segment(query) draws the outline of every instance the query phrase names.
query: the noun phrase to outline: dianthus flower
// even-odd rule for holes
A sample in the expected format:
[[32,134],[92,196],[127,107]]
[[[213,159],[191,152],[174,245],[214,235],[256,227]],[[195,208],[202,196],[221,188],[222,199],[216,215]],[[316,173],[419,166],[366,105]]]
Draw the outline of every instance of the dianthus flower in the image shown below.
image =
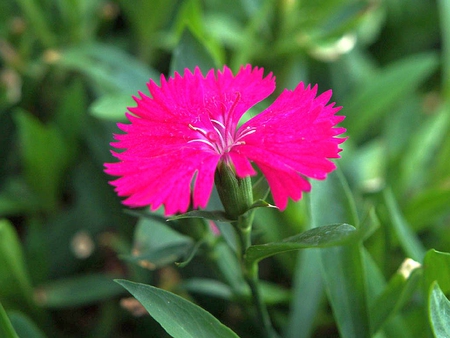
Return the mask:
[[289,199],[300,200],[303,191],[309,191],[311,186],[306,178],[323,179],[336,167],[329,159],[339,157],[339,145],[346,139],[335,137],[345,132],[344,128],[335,126],[345,117],[335,115],[341,108],[328,103],[333,93],[329,90],[316,97],[317,87],[305,86],[302,82],[293,90],[284,90],[268,108],[238,127],[239,120],[250,108],[270,95],[275,90],[275,79],[271,73],[264,78],[263,69],[246,65],[234,76],[227,66],[216,73],[212,69],[204,76],[198,67],[192,72],[186,69],[183,76],[178,73],[167,80],[162,75],[160,87],[151,80],[147,85],[151,97],[139,92],[139,98],[134,96],[137,106],[128,109],[127,118],[131,124],[117,124],[124,133],[116,135],[112,146],[124,151],[112,153],[121,161],[105,164],[107,174],[121,177],[111,182],[119,196],[127,197],[122,203],[131,207],[150,206],[153,211],[163,204],[166,216],[187,211],[190,205],[192,188],[192,203],[194,208],[206,206],[213,188],[215,171],[220,161],[233,169],[239,179],[257,174],[251,162],[257,165],[268,182],[275,205],[281,209],[285,208]]

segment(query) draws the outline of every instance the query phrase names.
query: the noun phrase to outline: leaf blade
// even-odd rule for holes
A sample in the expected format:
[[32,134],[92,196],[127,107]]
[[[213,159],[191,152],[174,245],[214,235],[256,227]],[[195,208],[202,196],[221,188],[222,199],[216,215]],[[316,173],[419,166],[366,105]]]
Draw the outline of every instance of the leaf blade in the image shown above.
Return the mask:
[[211,337],[228,338],[234,338],[238,337],[233,331],[224,325],[209,313],[198,306],[181,297],[164,290],[148,285],[122,280],[115,281],[129,291],[146,309],[155,320],[174,338],[207,338]]

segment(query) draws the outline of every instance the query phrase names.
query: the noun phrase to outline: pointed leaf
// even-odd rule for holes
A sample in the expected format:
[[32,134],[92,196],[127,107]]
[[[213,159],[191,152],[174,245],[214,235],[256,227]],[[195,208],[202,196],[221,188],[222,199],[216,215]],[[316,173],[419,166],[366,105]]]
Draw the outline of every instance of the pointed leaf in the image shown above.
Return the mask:
[[273,208],[277,209],[279,208],[274,205],[270,204],[267,202],[263,200],[257,200],[251,205],[247,211],[248,212],[254,209],[259,208]]
[[279,253],[307,248],[312,248],[327,247],[345,244],[354,238],[356,234],[356,228],[350,225],[344,223],[342,224],[335,224],[323,226],[311,229],[300,234],[287,238],[280,242],[275,242],[259,245],[254,245],[249,247],[246,252],[245,258],[247,263],[251,264],[260,260]]
[[208,312],[196,305],[181,297],[167,291],[148,285],[136,283],[124,280],[115,280],[131,293],[145,308],[154,319],[166,330],[168,334],[175,338],[208,338],[212,337],[223,338],[234,338],[238,337],[232,330],[222,324],[213,316]]
[[428,307],[429,311],[429,316],[431,327],[436,338],[446,338],[450,337],[450,303],[441,290],[437,282],[434,282],[432,286],[431,291],[429,297],[429,303]]

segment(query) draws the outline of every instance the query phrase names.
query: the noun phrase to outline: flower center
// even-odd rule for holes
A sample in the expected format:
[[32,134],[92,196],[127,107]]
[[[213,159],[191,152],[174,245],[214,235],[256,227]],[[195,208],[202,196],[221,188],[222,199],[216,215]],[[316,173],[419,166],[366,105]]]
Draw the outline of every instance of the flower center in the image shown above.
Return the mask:
[[246,143],[242,139],[246,136],[256,131],[255,129],[251,128],[247,128],[243,131],[230,131],[219,121],[211,119],[212,129],[200,128],[189,124],[189,128],[198,132],[199,138],[188,141],[188,143],[199,142],[203,143],[207,145],[213,150],[217,152],[218,154],[223,155],[227,153],[235,146]]
[[233,147],[241,144],[245,144],[244,137],[255,132],[255,128],[247,128],[244,130],[236,130],[236,123],[233,123],[233,118],[232,120],[234,110],[240,98],[240,94],[237,92],[237,97],[229,111],[223,114],[223,123],[217,119],[210,118],[205,123],[201,123],[202,126],[188,124],[189,128],[197,132],[197,138],[188,141],[188,143],[198,142],[206,144],[214,151],[221,155],[227,154]]

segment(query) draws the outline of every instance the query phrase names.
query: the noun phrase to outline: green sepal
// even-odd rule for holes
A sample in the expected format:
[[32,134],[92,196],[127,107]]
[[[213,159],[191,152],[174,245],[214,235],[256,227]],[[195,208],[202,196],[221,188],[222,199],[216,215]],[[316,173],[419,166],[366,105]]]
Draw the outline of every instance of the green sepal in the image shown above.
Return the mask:
[[237,177],[235,171],[228,164],[221,162],[218,166],[215,175],[215,184],[226,213],[229,218],[236,221],[238,218],[249,210],[253,203],[252,183],[250,177],[241,178]]

